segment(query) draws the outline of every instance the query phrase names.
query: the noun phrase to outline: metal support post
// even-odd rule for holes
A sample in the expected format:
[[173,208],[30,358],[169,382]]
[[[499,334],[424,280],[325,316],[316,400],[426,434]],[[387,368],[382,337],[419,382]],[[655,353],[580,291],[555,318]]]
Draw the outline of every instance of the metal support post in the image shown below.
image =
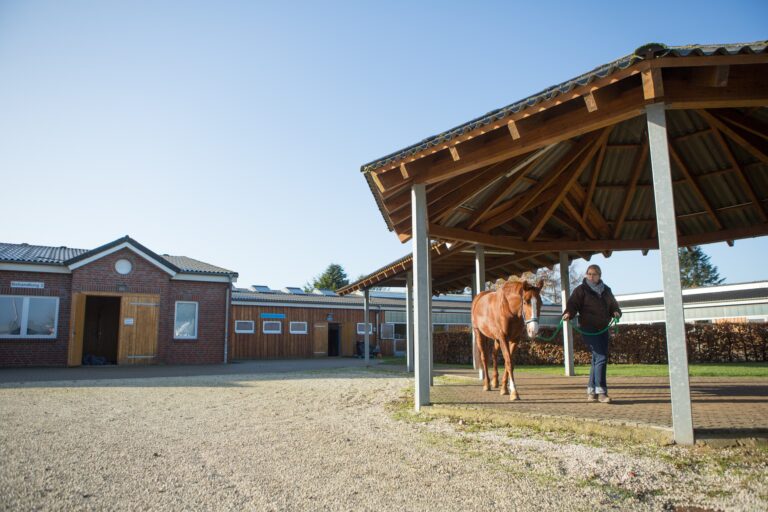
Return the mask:
[[429,345],[431,328],[429,310],[429,243],[427,229],[427,209],[425,184],[414,184],[411,189],[413,266],[415,292],[414,297],[415,381],[414,407],[417,412],[422,406],[430,404],[430,349]]
[[[563,336],[564,370],[566,376],[575,376],[574,363],[573,340],[573,334],[571,322],[565,322],[565,327],[562,332]],[[561,299],[562,311],[565,312],[568,298],[570,294],[570,283],[569,262],[568,253],[562,250],[559,254],[560,279],[561,289]]]

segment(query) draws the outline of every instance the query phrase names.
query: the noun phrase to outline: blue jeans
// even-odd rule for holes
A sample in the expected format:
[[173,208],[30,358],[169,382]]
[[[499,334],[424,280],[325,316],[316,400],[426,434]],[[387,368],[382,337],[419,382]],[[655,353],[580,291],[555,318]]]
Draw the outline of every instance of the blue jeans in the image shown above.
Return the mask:
[[591,348],[592,354],[590,373],[587,392],[591,394],[595,393],[599,394],[603,393],[607,394],[606,370],[608,357],[609,334],[607,331],[598,335],[583,335],[584,342]]

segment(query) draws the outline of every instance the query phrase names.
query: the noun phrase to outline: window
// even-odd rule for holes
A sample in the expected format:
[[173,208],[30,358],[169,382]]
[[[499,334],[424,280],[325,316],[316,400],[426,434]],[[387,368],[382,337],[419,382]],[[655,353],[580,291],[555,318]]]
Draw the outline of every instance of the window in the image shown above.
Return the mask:
[[278,321],[271,320],[269,321],[263,321],[263,334],[282,334],[282,322]]
[[235,333],[255,333],[255,321],[235,320]]
[[307,322],[296,322],[292,321],[289,325],[289,330],[290,334],[307,334],[308,330],[307,329]]
[[395,339],[394,325],[393,323],[382,323],[381,326],[381,339]]
[[[365,330],[364,323],[357,323],[357,334],[363,335],[365,334]],[[373,324],[369,322],[368,326],[368,330],[369,334],[373,334],[374,333]]]
[[59,299],[54,297],[0,296],[0,338],[57,338],[57,326]]
[[198,313],[198,302],[177,301],[175,304],[175,312],[174,339],[197,339]]

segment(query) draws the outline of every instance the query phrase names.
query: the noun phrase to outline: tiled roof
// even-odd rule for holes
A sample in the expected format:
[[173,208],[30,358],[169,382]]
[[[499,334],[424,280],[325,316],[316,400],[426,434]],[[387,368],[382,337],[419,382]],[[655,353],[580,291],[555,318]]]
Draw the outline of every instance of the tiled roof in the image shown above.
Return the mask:
[[[344,296],[302,295],[295,295],[288,293],[267,293],[245,292],[234,289],[232,295],[232,300],[237,301],[259,303],[278,303],[283,304],[292,303],[298,306],[307,305],[345,306],[357,308],[363,308],[363,296],[353,294]],[[468,295],[466,301],[458,300],[454,297],[434,298],[432,302],[434,309],[448,309],[469,310],[471,299]],[[398,297],[380,297],[370,296],[370,305],[373,309],[378,306],[385,307],[404,307],[405,301],[404,296]]]
[[0,243],[0,262],[13,263],[44,264],[65,266],[125,242],[128,242],[157,260],[180,272],[185,273],[216,275],[230,275],[237,276],[236,272],[212,265],[184,256],[157,255],[131,238],[126,236],[92,250],[31,245],[26,243],[18,244]]
[[88,251],[84,249],[77,249],[65,247],[53,247],[32,245],[25,243],[20,244],[0,243],[0,261],[9,262],[47,264],[63,264],[64,261],[71,259]]
[[466,133],[501,120],[511,115],[569,92],[575,88],[587,85],[597,79],[603,78],[628,67],[637,62],[649,58],[749,54],[764,53],[768,52],[768,41],[757,41],[746,43],[674,46],[670,47],[653,43],[642,46],[633,53],[598,67],[588,72],[491,112],[439,134],[427,138],[422,141],[363,165],[360,171],[368,172],[393,163],[403,158],[419,153],[432,147],[439,146]]

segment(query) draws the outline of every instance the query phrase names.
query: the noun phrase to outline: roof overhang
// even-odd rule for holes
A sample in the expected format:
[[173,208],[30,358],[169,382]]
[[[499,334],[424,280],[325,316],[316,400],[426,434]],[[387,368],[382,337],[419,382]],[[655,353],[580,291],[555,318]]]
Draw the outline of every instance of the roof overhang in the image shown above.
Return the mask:
[[126,249],[136,254],[172,277],[176,276],[179,272],[178,268],[172,267],[166,262],[150,251],[134,241],[130,239],[121,239],[83,254],[66,262],[67,266],[70,270],[75,270],[116,252]]
[[[411,238],[411,185],[425,184],[430,239],[470,245],[478,244],[529,255],[568,252],[570,258],[627,250],[647,251],[658,247],[644,110],[649,104],[664,103],[667,113],[679,240],[681,246],[768,235],[768,57],[766,41],[741,45],[680,47],[674,48],[648,47],[634,54],[362,167],[387,226],[404,242]],[[366,284],[386,282],[373,274]]]

